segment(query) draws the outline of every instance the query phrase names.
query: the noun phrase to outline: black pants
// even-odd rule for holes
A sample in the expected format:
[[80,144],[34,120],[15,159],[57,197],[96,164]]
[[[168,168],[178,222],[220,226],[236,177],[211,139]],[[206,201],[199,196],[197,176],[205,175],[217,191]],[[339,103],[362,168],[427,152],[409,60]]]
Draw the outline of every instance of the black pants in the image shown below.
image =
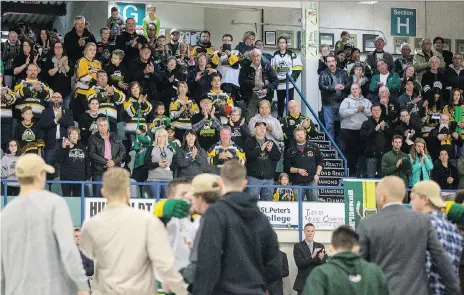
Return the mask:
[[65,197],[80,197],[81,195],[81,190],[82,186],[79,184],[74,184],[62,183],[61,185],[62,191],[62,195]]
[[1,121],[1,147],[5,152],[9,150],[7,144],[10,139],[13,139],[13,118],[2,118]]
[[[279,118],[283,118],[283,114],[286,106],[286,89],[282,90],[277,90],[278,106],[278,114]],[[289,101],[294,99],[294,88],[289,88]]]
[[[20,187],[7,186],[7,196],[18,196],[20,189]],[[4,187],[2,184],[2,196],[3,194],[3,187]]]
[[76,96],[71,98],[70,107],[73,113],[74,121],[79,121],[79,117],[83,114],[84,114],[88,107],[87,99],[85,95],[81,94],[76,94]]
[[357,174],[357,163],[359,159],[364,152],[364,145],[360,139],[360,130],[341,129],[341,135],[343,143],[344,148],[344,152],[348,162],[349,174],[351,177],[355,177]]

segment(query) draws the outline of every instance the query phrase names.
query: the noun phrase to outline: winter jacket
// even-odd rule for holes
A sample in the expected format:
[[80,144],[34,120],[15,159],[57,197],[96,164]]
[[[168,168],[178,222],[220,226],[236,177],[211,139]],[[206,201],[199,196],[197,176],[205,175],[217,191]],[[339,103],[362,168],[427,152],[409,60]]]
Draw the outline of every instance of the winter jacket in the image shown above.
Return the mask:
[[[134,169],[145,165],[145,157],[147,149],[151,146],[152,142],[150,135],[149,136],[146,132],[145,135],[141,134],[137,134],[136,133],[134,142],[132,144],[132,149],[137,152],[136,153],[134,161]],[[138,148],[136,145],[137,140],[138,142]]]
[[232,136],[231,140],[236,144],[243,149],[244,149],[244,145],[246,140],[251,137],[251,135],[247,124],[243,124],[239,121],[232,124],[235,126],[231,126],[231,130]]
[[247,45],[243,42],[240,42],[236,45],[235,50],[238,50],[242,55],[246,53],[247,52],[252,51],[255,47],[252,45],[249,46]]
[[267,218],[260,210],[257,205],[258,200],[247,193],[232,192],[224,195],[222,199],[211,205],[202,217],[202,226],[198,249],[198,257],[193,294],[210,295],[222,295],[243,294],[264,295],[268,285],[281,277],[281,259],[277,237]]
[[208,167],[209,165],[206,152],[203,148],[199,147],[197,148],[197,156],[193,160],[191,151],[188,149],[180,148],[174,156],[174,160],[177,168],[178,168],[177,173],[177,177],[183,177],[191,179],[197,175],[208,171]]
[[284,138],[283,133],[282,127],[280,123],[277,119],[273,117],[269,114],[268,116],[264,117],[262,116],[258,113],[250,119],[250,121],[248,125],[249,127],[250,133],[253,137],[255,133],[255,124],[258,122],[265,122],[267,126],[272,126],[272,131],[270,132],[266,131],[266,138],[273,140],[275,144],[278,144]]
[[[145,154],[145,158],[144,165],[148,170],[148,176],[147,181],[169,181],[173,179],[173,173],[174,167],[173,163],[174,149],[169,145],[164,146],[163,150],[157,146],[156,147],[152,145],[147,150]],[[170,167],[163,168],[158,165],[162,161],[167,161],[171,163]],[[165,155],[162,154],[164,150]]]
[[[412,166],[412,171],[409,180],[409,186],[411,187],[413,186],[420,181],[423,180],[430,180],[430,172],[432,171],[433,167],[433,162],[430,156],[427,154],[424,155],[424,163],[422,164],[419,156],[416,155],[416,157],[415,161],[413,160],[411,155],[409,153],[408,158]],[[422,174],[422,180],[421,178],[421,172]]]
[[[3,61],[4,65],[4,75],[13,75],[13,71],[14,69],[13,65],[14,61],[18,55],[22,52],[22,48],[19,42],[16,44],[12,45],[8,42],[10,41],[6,41],[1,43],[1,60]],[[13,87],[12,85],[9,86]]]
[[[408,155],[402,151],[392,150],[384,155],[383,155],[381,163],[381,176],[383,177],[388,176],[392,176],[391,175],[400,177],[404,182],[406,186],[408,182],[408,178],[411,173],[412,169],[411,164],[408,159]],[[397,168],[396,165],[401,158],[402,160],[401,164]]]
[[441,141],[437,138],[439,134],[443,134],[446,132],[440,130],[440,125],[431,130],[429,134],[429,148],[433,157],[438,159],[439,153],[443,149],[447,151],[450,159],[454,159],[456,155],[456,147],[460,147],[463,146],[463,140],[461,136],[456,140],[451,134],[456,131],[453,125],[450,125],[447,134],[447,139]]
[[319,132],[313,121],[309,118],[301,114],[296,115],[288,114],[282,121],[282,129],[284,134],[284,138],[285,146],[289,148],[289,145],[294,143],[294,131],[297,127],[302,126],[305,120],[308,119],[310,122],[309,127],[305,130],[307,131],[308,139],[313,138],[318,136]]
[[[281,154],[277,145],[273,144],[271,151],[266,151],[268,150],[262,151],[260,145],[255,137],[250,137],[252,138],[247,139],[245,143],[244,150],[247,157],[247,161],[246,165],[247,169],[247,175],[253,177],[260,179],[274,179],[276,168],[277,162],[280,160]],[[269,141],[268,139],[264,139],[265,142]]]
[[370,117],[365,121],[362,124],[360,132],[361,139],[365,144],[366,147],[364,155],[367,158],[374,158],[381,159],[391,146],[391,138],[393,134],[393,129],[389,122],[385,121],[386,124],[383,130],[380,127],[379,130],[375,130],[376,126],[382,122],[381,118],[378,123],[374,118]]
[[[104,167],[108,161],[108,160],[104,158],[105,150],[105,141],[102,137],[99,132],[98,132],[90,136],[89,140],[88,149],[89,157],[91,161],[91,169],[92,175],[101,175],[108,169]],[[126,153],[125,147],[115,134],[110,132],[109,139],[111,146],[111,152],[112,160],[115,164],[115,167],[119,167],[122,162]]]
[[89,137],[93,134],[97,132],[98,132],[97,123],[96,124],[97,119],[101,117],[105,117],[105,115],[100,113],[96,113],[98,114],[94,116],[91,115],[89,111],[88,111],[81,115],[79,119],[78,124],[80,130],[80,134],[81,142],[86,146],[88,146]]
[[381,269],[375,264],[364,260],[357,254],[350,252],[343,252],[337,254],[330,258],[326,264],[317,267],[312,271],[307,280],[305,289],[302,294],[309,295],[317,294],[320,295],[369,295],[373,294],[380,295],[390,295],[387,280]]
[[72,147],[68,146],[66,148],[60,147],[57,159],[60,164],[60,180],[67,180],[84,181],[90,179],[91,175],[90,166],[90,159],[85,146],[81,142],[77,142],[77,144]]
[[400,57],[395,60],[395,72],[400,76],[398,77],[403,77],[404,71],[407,66],[413,64],[413,55],[409,55],[407,58],[401,57]]
[[[367,99],[363,97],[355,98],[351,95],[344,99],[340,106],[339,113],[341,117],[341,129],[360,130],[362,123],[368,119],[371,115],[371,109],[372,103]],[[364,112],[358,112],[358,106],[364,106]]]
[[384,51],[380,52],[377,52],[375,49],[374,51],[369,53],[366,57],[365,62],[370,68],[372,70],[373,74],[378,74],[377,63],[378,59],[377,58],[377,53],[384,53],[383,54],[383,58],[388,66],[388,68],[390,72],[394,72],[395,70],[395,64],[393,58],[393,56],[389,53]]
[[424,100],[423,99],[417,102],[413,102],[416,97],[418,97],[414,94],[414,92],[412,96],[410,96],[405,92],[398,98],[399,110],[404,109],[408,110],[411,119],[414,123],[416,125],[420,128],[422,125],[421,117],[425,114],[425,109],[423,105],[424,104]]
[[445,69],[444,76],[445,74],[446,88],[449,92],[450,91],[455,88],[459,89],[464,90],[464,67],[462,64],[459,70],[454,69],[454,65],[451,65]]
[[[388,88],[392,97],[396,98],[401,87],[401,82],[400,78],[397,73],[393,72],[389,72],[385,86]],[[369,91],[374,95],[378,95],[379,88],[381,88],[376,84],[381,81],[380,80],[380,74],[377,74],[372,77],[370,84]]]
[[151,62],[150,60],[146,63],[142,62],[139,57],[138,59],[132,60],[128,66],[129,74],[129,81],[136,81],[140,83],[143,89],[143,93],[148,95],[148,100],[152,101],[158,98],[158,91],[157,84],[161,83],[162,77],[160,73],[159,66],[154,64],[155,69],[153,73],[145,74],[144,71],[146,67]]
[[[256,71],[254,67],[249,59],[244,59],[241,65],[239,76],[240,92],[242,97],[245,101],[249,101],[253,94],[253,90],[255,86],[255,75]],[[276,72],[272,68],[270,64],[265,62],[261,61],[262,75],[262,83],[264,84],[264,88],[267,89],[267,94],[266,99],[271,101],[274,95],[274,90],[278,89],[279,81]]]
[[[73,65],[76,64],[77,60],[83,57],[84,46],[81,47],[78,42],[81,37],[77,34],[75,27],[66,34],[64,38],[64,42],[65,50],[68,56],[70,61]],[[85,44],[92,42],[96,44],[96,40],[94,36],[91,32],[86,29],[85,28],[81,38],[85,38]]]
[[[335,73],[330,72],[328,68],[320,73],[318,82],[319,88],[321,92],[322,105],[330,105],[339,103],[349,95],[350,91],[350,84],[351,80],[348,75],[346,71],[337,69]],[[336,84],[340,84],[344,85],[344,89],[340,91],[335,89]]]
[[424,96],[427,100],[432,98],[432,90],[439,90],[441,94],[445,89],[446,85],[445,76],[443,72],[439,71],[435,74],[430,71],[426,71],[423,75],[421,80],[421,84],[423,91]]
[[56,67],[53,61],[53,56],[49,57],[45,63],[41,73],[45,73],[46,81],[50,87],[55,92],[59,92],[63,98],[71,94],[71,79],[74,74],[74,66],[67,62],[70,67],[69,71],[65,74],[59,71],[56,72],[54,76],[49,76],[48,71]]
[[297,173],[290,173],[290,181],[294,184],[310,183],[314,180],[314,176],[317,170],[317,166],[322,166],[323,158],[318,146],[308,140],[305,143],[303,151],[300,150],[297,145],[292,146],[285,151],[284,164],[284,171],[289,173],[291,167],[304,169],[308,171],[308,176],[303,176]]
[[[1,179],[8,180],[17,180],[16,176],[14,176],[16,163],[20,157],[9,154],[6,154],[2,157],[1,162]],[[8,183],[8,186],[18,187],[20,183]]]
[[128,65],[133,62],[133,60],[139,57],[139,49],[136,45],[136,47],[132,47],[132,41],[136,38],[138,38],[137,41],[138,44],[146,43],[146,39],[144,36],[137,34],[137,32],[130,33],[126,31],[122,31],[121,34],[116,37],[115,44],[115,48],[118,49],[123,50],[125,54],[124,58],[124,62],[127,66]]
[[[192,98],[199,104],[200,101],[203,95],[207,94],[211,88],[211,81],[212,83],[211,75],[209,75],[207,70],[205,69],[201,78],[197,81],[196,80],[196,75],[199,71],[198,67],[195,67],[191,68],[187,76],[187,81],[189,90],[192,95]],[[220,75],[219,71],[217,74]]]
[[386,105],[381,104],[381,119],[389,123],[391,128],[394,129],[394,128],[398,122],[398,107],[394,104],[390,102]]
[[[439,159],[434,162],[433,171],[432,169],[431,179],[438,183],[440,185],[441,189],[446,189],[450,190],[457,189],[459,185],[459,175],[458,171],[454,165],[450,162],[448,160],[448,167],[444,167]],[[453,181],[450,185],[447,181],[449,177],[453,177]]]
[[106,26],[106,27],[112,30],[112,27],[115,25],[122,26],[120,27],[124,26],[124,19],[120,16],[115,17],[111,16],[107,19]]
[[57,138],[56,139],[57,128],[59,124],[60,139],[68,136],[68,127],[74,126],[74,122],[73,115],[72,111],[63,107],[61,108],[62,112],[62,117],[57,121],[56,121],[53,107],[51,106],[43,111],[41,119],[38,124],[38,127],[42,129],[44,133],[44,141],[47,149],[52,149],[55,147]]
[[407,130],[412,131],[414,131],[414,134],[409,138],[413,143],[421,134],[421,129],[413,120],[409,120],[409,124],[402,122],[395,128],[394,133],[395,134],[400,135],[404,138],[403,139],[402,151],[409,154],[411,146],[406,143],[406,139],[405,134]]
[[198,137],[198,141],[201,147],[206,150],[208,149],[219,140],[219,131],[222,126],[220,120],[216,116],[212,117],[209,114],[206,118],[203,113],[199,113],[192,116],[192,129],[196,132]]
[[445,68],[445,63],[443,59],[443,56],[438,52],[434,50],[431,50],[432,55],[430,57],[428,56],[421,50],[414,55],[413,61],[413,65],[416,71],[417,75],[417,80],[421,82],[422,76],[426,71],[430,69],[429,60],[432,56],[435,56],[439,58],[440,62],[440,68],[443,69]]

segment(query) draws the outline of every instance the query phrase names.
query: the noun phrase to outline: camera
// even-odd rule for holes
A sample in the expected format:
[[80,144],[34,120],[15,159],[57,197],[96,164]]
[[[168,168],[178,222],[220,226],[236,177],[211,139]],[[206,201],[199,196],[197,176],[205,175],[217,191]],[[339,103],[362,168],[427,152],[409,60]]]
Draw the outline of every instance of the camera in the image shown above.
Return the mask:
[[222,47],[223,51],[231,51],[231,44],[223,44],[223,46]]

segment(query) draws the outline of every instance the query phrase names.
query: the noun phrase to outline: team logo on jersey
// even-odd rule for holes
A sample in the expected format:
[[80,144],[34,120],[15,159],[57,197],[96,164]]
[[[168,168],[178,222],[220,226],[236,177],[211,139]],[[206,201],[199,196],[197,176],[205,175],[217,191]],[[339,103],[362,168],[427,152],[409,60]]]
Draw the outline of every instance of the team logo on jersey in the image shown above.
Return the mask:
[[22,136],[22,140],[26,142],[31,142],[35,140],[36,138],[35,134],[34,133],[31,129],[26,129],[23,134]]
[[290,120],[289,121],[289,125],[291,126],[295,125],[295,121],[292,119]]
[[69,155],[68,155],[71,160],[72,158],[72,161],[80,160],[85,158],[85,156],[84,152],[80,149],[74,149],[69,151]]
[[96,121],[93,121],[90,127],[89,126],[89,131],[93,134],[97,132],[98,130],[97,124]]
[[313,151],[308,151],[307,153],[308,157],[313,157],[314,155]]

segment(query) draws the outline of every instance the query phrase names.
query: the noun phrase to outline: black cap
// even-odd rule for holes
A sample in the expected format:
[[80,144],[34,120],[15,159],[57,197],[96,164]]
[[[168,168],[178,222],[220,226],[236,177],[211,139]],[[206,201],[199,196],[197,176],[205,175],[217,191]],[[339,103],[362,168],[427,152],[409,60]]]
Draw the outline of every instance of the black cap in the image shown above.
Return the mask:
[[266,122],[262,121],[259,121],[255,123],[255,127],[260,126],[258,125],[263,125],[267,127],[267,126]]
[[412,77],[408,77],[404,83],[406,84],[407,82],[411,82],[415,83],[415,81]]

